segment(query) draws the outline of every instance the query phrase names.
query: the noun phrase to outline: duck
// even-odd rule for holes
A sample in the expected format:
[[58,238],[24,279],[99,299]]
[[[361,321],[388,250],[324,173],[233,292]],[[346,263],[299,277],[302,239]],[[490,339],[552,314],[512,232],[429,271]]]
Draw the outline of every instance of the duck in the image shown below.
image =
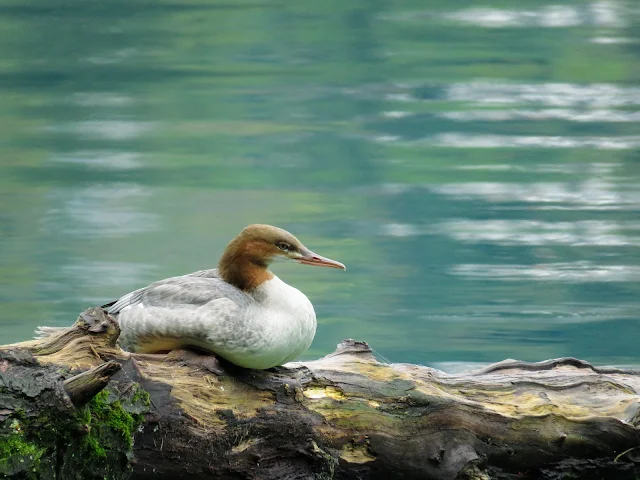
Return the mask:
[[273,260],[284,259],[307,265],[347,270],[344,264],[317,254],[305,247],[294,235],[283,229],[265,224],[252,224],[243,229],[226,247],[216,268],[197,271],[189,274],[164,279],[129,293],[102,307],[117,321],[121,332],[118,341],[123,350],[143,354],[162,353],[193,348],[216,356],[241,367],[255,369],[266,369],[284,364],[295,359],[309,348],[315,335],[317,322],[313,305],[301,291],[279,279],[269,268]]

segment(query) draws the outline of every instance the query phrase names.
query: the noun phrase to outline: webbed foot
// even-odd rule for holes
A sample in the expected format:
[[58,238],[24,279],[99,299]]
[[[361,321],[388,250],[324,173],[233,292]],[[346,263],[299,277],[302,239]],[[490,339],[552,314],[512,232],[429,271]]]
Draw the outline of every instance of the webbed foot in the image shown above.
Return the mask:
[[225,372],[221,362],[215,354],[208,352],[202,352],[189,349],[180,349],[170,351],[166,356],[165,361],[171,361],[180,363],[181,365],[194,366],[205,370],[218,376],[224,376]]

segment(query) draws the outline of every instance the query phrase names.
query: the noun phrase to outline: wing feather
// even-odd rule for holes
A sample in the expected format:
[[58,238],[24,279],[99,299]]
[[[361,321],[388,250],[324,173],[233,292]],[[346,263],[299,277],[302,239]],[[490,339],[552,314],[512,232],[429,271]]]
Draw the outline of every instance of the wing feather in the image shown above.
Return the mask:
[[108,314],[116,315],[129,306],[143,305],[147,307],[157,307],[174,308],[180,306],[186,307],[191,306],[195,307],[203,305],[218,299],[225,298],[239,305],[245,304],[248,300],[247,295],[218,277],[217,270],[202,270],[187,275],[169,278],[153,283],[148,286],[129,293],[121,297],[111,305],[106,305]]

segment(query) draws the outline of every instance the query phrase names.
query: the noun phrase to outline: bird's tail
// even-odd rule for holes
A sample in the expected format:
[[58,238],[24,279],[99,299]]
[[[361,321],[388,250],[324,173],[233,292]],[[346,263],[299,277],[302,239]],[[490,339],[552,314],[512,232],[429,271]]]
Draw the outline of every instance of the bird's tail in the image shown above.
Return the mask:
[[44,339],[52,336],[63,331],[69,327],[56,327],[42,326],[38,326],[35,330],[35,339]]
[[115,300],[101,306],[100,308],[105,309],[107,309],[112,306],[118,301],[116,300]]

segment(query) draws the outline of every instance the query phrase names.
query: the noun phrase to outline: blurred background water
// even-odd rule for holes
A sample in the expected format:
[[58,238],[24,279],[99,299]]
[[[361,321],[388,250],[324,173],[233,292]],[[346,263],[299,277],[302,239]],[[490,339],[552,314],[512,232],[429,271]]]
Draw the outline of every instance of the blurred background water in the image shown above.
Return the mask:
[[319,332],[305,359],[329,353],[342,338],[364,339],[391,361],[423,363],[454,368],[457,362],[490,362],[509,357],[530,360],[570,355],[605,364],[639,364],[640,255],[640,7],[630,0],[544,2],[540,1],[300,1],[287,3],[255,0],[112,1],[0,0],[0,343],[28,339],[37,325],[70,325],[82,309],[105,302],[157,279],[214,266],[225,244],[249,222],[270,223],[290,230],[314,251],[346,263],[348,272],[276,264],[275,273],[310,296],[319,317]]

